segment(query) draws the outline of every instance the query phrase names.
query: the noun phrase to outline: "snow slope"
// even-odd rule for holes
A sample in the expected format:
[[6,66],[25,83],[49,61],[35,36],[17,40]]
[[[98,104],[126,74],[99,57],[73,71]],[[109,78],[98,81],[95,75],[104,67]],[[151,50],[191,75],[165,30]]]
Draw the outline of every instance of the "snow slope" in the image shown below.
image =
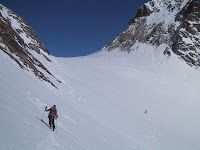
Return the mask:
[[[47,82],[39,80],[33,73],[20,69],[16,63],[7,55],[0,50],[0,99],[1,103],[0,108],[1,119],[0,138],[0,149],[10,150],[11,149],[20,150],[24,149],[35,150],[35,149],[42,150],[102,150],[126,150],[130,149],[137,150],[200,150],[200,115],[199,111],[200,103],[199,87],[200,83],[200,71],[193,68],[187,65],[183,62],[174,54],[169,59],[158,49],[162,49],[162,44],[159,48],[143,44],[139,46],[140,48],[129,54],[117,51],[108,52],[104,50],[99,52],[85,57],[69,58],[59,58],[50,56],[53,63],[44,62],[44,64],[53,75],[63,83],[57,85],[57,89]],[[37,117],[42,118],[48,123],[47,113],[43,114],[45,105],[51,106],[57,104],[58,113],[59,117],[57,121],[57,132],[53,132],[37,119]],[[147,114],[143,113],[147,109]]]

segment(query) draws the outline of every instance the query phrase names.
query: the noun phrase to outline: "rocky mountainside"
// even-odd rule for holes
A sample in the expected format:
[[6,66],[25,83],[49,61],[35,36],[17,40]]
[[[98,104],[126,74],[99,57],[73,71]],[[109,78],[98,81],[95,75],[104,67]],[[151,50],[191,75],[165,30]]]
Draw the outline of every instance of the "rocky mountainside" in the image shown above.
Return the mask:
[[49,51],[45,48],[44,44],[37,38],[36,34],[30,26],[28,26],[26,22],[19,16],[7,8],[2,5],[0,5],[0,49],[13,59],[21,68],[28,71],[32,71],[38,78],[48,82],[52,84],[52,85],[56,87],[55,85],[50,78],[54,78],[56,83],[57,82],[61,82],[60,81],[56,79],[50,71],[44,66],[44,62],[50,63],[52,62],[51,60]]
[[117,49],[124,51],[130,52],[135,50],[134,44],[138,43],[143,43],[157,47],[163,44],[165,45],[165,49],[162,50],[164,55],[170,56],[172,52],[176,54],[188,64],[196,67],[200,67],[200,0],[151,0],[138,9],[138,12],[135,18],[130,20],[127,30],[121,33],[111,42],[103,49],[110,51]]

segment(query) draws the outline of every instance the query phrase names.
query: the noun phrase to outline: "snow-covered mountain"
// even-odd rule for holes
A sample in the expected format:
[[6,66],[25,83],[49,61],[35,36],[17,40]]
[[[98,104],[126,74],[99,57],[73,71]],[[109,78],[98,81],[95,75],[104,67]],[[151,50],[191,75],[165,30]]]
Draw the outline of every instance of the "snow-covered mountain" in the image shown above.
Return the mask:
[[51,83],[54,87],[56,82],[59,82],[52,74],[42,63],[47,62],[51,63],[52,62],[50,58],[49,59],[50,54],[48,50],[47,50],[42,42],[37,38],[36,34],[32,29],[30,26],[28,26],[24,20],[9,9],[5,7],[2,5],[0,5],[0,49],[4,52],[12,59],[23,69],[33,72],[38,78],[46,81],[50,83]]
[[[37,37],[34,31],[17,15],[6,7],[0,5],[0,84],[0,107],[1,117],[0,140],[0,149],[56,150],[124,150],[200,150],[200,115],[199,111],[200,103],[199,84],[200,71],[197,63],[183,59],[192,52],[199,57],[199,50],[193,38],[198,39],[200,34],[188,31],[190,25],[185,29],[184,23],[190,23],[194,31],[199,30],[199,23],[191,20],[186,14],[199,15],[198,10],[199,1],[163,0],[151,0],[140,8],[135,19],[130,21],[128,29],[100,51],[85,57],[69,58],[60,58],[52,56]],[[47,113],[43,113],[45,106],[51,106],[57,104],[59,118],[56,122],[56,132],[51,131],[46,125],[40,122],[37,117],[41,118],[48,123]],[[195,51],[189,50],[190,46],[195,46]],[[181,47],[187,48],[185,52]],[[190,67],[186,63],[196,67]]]
[[149,2],[140,7],[137,14],[135,18],[130,20],[127,30],[120,34],[110,43],[104,48],[109,51],[116,49],[120,49],[122,51],[126,51],[131,52],[141,48],[135,45],[139,43],[143,43],[157,47],[163,44],[163,48],[158,51],[163,51],[163,54],[170,56],[172,52],[178,55],[178,56],[192,66],[199,67],[200,65],[200,0],[150,0]]

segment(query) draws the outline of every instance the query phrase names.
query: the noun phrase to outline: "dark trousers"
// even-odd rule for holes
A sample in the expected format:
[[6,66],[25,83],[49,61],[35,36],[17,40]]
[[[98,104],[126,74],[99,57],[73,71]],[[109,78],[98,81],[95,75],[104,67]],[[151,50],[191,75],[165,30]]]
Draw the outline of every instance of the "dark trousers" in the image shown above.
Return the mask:
[[54,118],[55,117],[50,115],[48,116],[49,118],[49,125],[51,128],[53,124],[53,131],[55,129]]

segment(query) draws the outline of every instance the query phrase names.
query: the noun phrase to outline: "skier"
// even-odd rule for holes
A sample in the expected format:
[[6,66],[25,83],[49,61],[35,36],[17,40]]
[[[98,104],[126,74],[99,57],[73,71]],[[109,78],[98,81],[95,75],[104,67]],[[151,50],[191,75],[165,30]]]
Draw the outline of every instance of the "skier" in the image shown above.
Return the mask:
[[53,124],[53,132],[55,128],[54,119],[54,118],[57,119],[58,117],[57,112],[56,105],[54,105],[50,108],[48,110],[46,105],[45,110],[46,111],[50,111],[48,115],[49,121],[49,125],[51,129]]
[[147,110],[146,109],[144,113],[147,114]]

